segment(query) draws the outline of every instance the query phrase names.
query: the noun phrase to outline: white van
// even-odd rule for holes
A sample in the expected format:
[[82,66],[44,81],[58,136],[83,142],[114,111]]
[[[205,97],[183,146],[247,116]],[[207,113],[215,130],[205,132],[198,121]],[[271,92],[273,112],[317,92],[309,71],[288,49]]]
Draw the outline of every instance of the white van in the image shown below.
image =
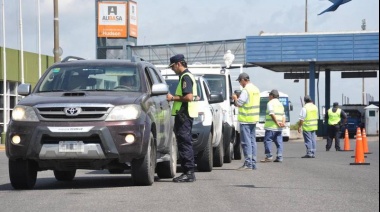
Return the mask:
[[[189,69],[193,74],[202,75],[207,81],[210,87],[211,93],[220,93],[223,97],[224,101],[221,103],[219,103],[223,109],[223,127],[222,127],[224,142],[224,163],[230,163],[232,159],[241,159],[240,143],[236,141],[236,132],[234,122],[234,110],[235,106],[231,100],[232,92],[232,81],[230,71],[231,70],[222,68],[222,66],[218,65],[189,65]],[[234,145],[237,145],[237,148],[234,148]],[[235,149],[239,150],[236,152],[233,150]]]
[[[222,94],[224,101],[221,103],[217,103],[221,105],[223,112],[223,119],[222,131],[223,133],[224,163],[230,163],[232,159],[241,160],[241,151],[240,142],[236,140],[236,131],[234,121],[234,111],[235,107],[232,101],[231,97],[233,93],[232,82],[235,78],[231,80],[231,74],[229,69],[224,69],[221,65],[211,64],[201,64],[199,65],[187,65],[190,72],[196,75],[202,75],[207,81],[209,85],[210,89],[212,93],[218,93]],[[156,65],[156,67],[163,69],[168,67],[164,66]]]
[[[220,95],[212,95],[208,85],[207,80],[200,76],[193,74],[197,84],[198,94],[197,100],[199,106],[198,117],[194,119],[192,129],[192,139],[195,161],[196,162],[198,171],[205,172],[212,171],[212,167],[222,167],[224,159],[222,125],[222,109],[220,103],[222,100]],[[170,93],[174,94],[180,78],[170,69],[161,69],[161,73],[165,80],[169,88]]]

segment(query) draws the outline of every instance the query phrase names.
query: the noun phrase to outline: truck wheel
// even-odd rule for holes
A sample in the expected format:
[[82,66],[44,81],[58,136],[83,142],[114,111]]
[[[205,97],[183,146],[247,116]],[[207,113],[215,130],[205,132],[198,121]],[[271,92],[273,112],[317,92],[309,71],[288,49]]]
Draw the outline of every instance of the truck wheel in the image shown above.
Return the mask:
[[206,147],[201,151],[197,154],[197,167],[198,171],[203,172],[210,172],[212,171],[213,163],[213,157],[212,138],[212,134],[210,131]]
[[233,147],[231,149],[232,143],[229,143],[227,146],[227,148],[224,153],[225,153],[224,158],[224,163],[231,163],[232,159]]
[[172,178],[175,176],[177,168],[177,146],[177,142],[174,133],[173,133],[170,146],[170,153],[169,151],[170,156],[170,160],[168,161],[161,162],[157,164],[157,168],[156,169],[158,177],[163,179],[166,178]]
[[56,179],[56,180],[61,181],[72,181],[74,179],[76,172],[76,170],[68,171],[64,171],[54,170],[54,175]]
[[154,142],[154,138],[152,133],[150,133],[150,135],[147,152],[145,156],[142,158],[132,160],[131,165],[132,165],[131,176],[132,174],[132,179],[135,185],[139,185],[144,186],[152,185],[154,181],[154,177],[156,164],[156,146]]
[[224,150],[223,145],[224,147],[223,142],[223,133],[222,135],[218,146],[214,148],[213,155],[213,163],[214,167],[222,167],[223,165],[223,158]]
[[240,133],[236,133],[235,144],[233,150],[234,148],[234,160],[241,160],[242,156],[241,158],[241,148],[240,137]]
[[14,189],[32,189],[34,186],[36,182],[37,176],[37,168],[36,164],[32,161],[26,160],[9,160],[9,175],[11,184]]

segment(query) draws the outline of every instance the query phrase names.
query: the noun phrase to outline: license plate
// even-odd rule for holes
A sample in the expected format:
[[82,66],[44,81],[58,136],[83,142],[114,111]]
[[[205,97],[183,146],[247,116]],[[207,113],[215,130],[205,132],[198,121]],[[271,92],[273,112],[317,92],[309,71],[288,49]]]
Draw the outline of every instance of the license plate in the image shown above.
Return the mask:
[[76,152],[81,153],[79,152],[84,152],[84,145],[83,141],[60,141],[59,144],[59,152],[65,153],[70,152]]

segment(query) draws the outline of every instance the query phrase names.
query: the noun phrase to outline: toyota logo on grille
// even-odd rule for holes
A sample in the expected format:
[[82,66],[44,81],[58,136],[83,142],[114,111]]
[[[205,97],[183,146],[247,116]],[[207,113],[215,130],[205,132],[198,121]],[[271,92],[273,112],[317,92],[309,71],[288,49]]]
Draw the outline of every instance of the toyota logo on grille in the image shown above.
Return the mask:
[[79,107],[68,107],[70,108],[65,108],[64,111],[67,116],[78,116],[82,111],[83,110]]

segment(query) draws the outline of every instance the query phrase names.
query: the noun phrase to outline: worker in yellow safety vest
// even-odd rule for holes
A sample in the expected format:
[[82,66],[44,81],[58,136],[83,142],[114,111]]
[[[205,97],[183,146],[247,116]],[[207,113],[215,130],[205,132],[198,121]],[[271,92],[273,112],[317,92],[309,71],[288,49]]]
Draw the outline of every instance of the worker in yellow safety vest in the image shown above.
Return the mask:
[[240,129],[240,140],[243,152],[245,159],[243,165],[237,169],[240,170],[253,170],[257,169],[256,162],[257,158],[256,129],[256,124],[259,120],[260,100],[260,92],[258,88],[251,82],[247,73],[241,73],[237,80],[243,88],[238,98],[236,94],[231,95],[233,100],[235,104],[238,108],[238,118]]
[[270,162],[273,160],[273,156],[271,152],[271,146],[273,141],[277,148],[277,157],[273,162],[283,162],[283,144],[282,129],[285,125],[285,112],[283,104],[279,100],[279,94],[278,90],[273,89],[269,94],[269,101],[267,104],[266,114],[266,118],[264,126],[265,131],[264,140],[265,155],[266,155],[265,159],[261,160],[261,162]]
[[301,133],[301,129],[302,127],[302,131],[306,148],[306,155],[302,156],[302,158],[315,158],[316,146],[316,132],[318,129],[318,107],[314,105],[312,100],[309,96],[305,96],[304,99],[305,104],[303,108],[301,110],[299,117],[298,128],[298,132]]
[[340,151],[341,150],[339,136],[340,138],[340,130],[341,124],[345,125],[347,121],[347,116],[345,112],[341,109],[338,107],[340,103],[337,102],[333,103],[333,108],[330,108],[326,114],[325,120],[327,120],[328,124],[327,132],[328,134],[327,138],[326,151],[329,151],[332,145],[332,142],[334,138],[335,140],[335,147],[336,151]]

